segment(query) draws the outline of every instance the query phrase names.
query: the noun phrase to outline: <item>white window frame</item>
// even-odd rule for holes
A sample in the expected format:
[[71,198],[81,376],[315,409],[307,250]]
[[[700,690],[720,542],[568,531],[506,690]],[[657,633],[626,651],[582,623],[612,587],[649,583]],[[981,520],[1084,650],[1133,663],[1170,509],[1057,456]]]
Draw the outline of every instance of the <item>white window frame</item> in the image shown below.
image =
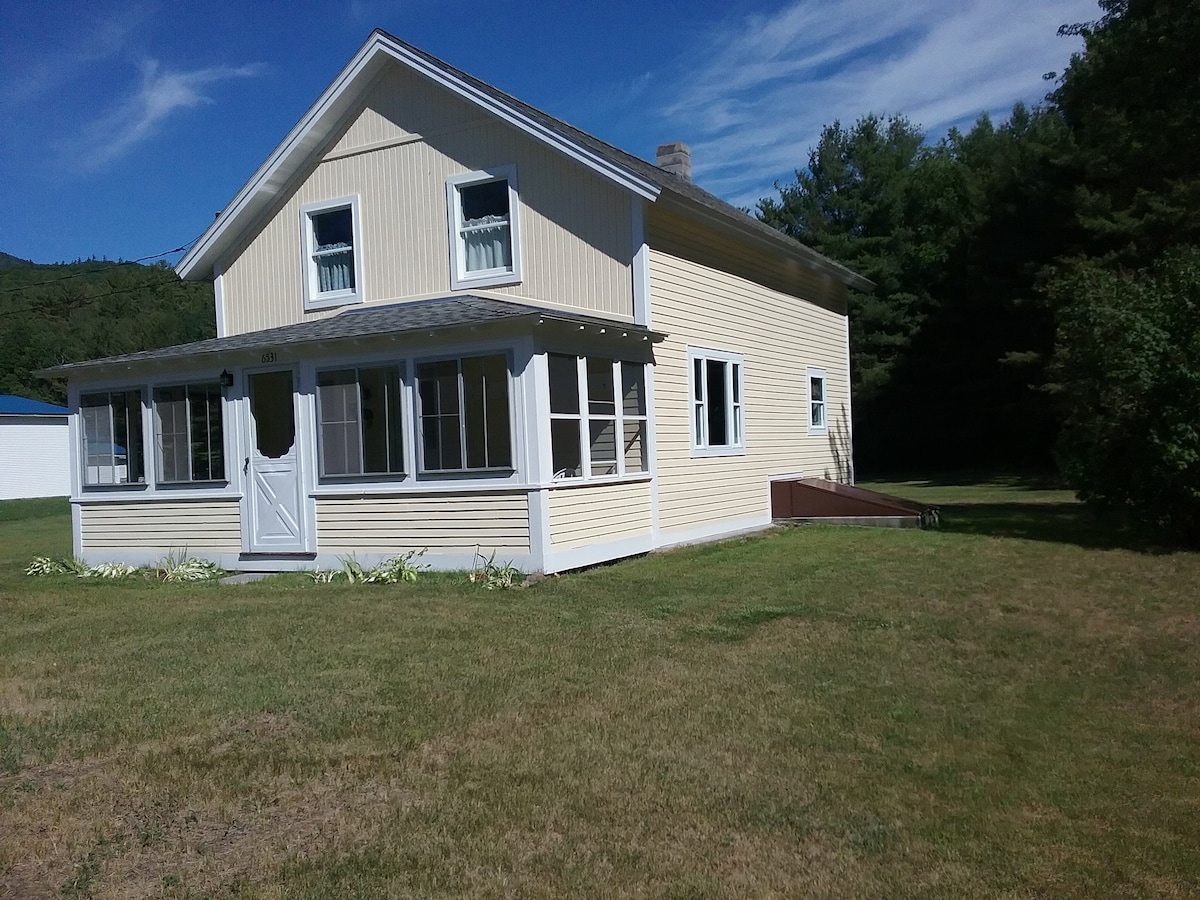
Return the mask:
[[[357,360],[340,365],[322,365],[314,369],[314,399],[315,429],[318,463],[318,477],[321,482],[336,483],[357,482],[398,482],[408,477],[408,461],[406,445],[410,438],[406,421],[411,415],[406,387],[407,369],[405,360],[365,361]],[[326,472],[326,451],[324,429],[325,422],[321,399],[321,376],[331,372],[353,371],[355,389],[355,423],[360,431],[359,442],[359,464],[365,469],[364,448],[361,433],[363,422],[361,390],[362,390],[362,370],[397,370],[397,396],[387,404],[386,410],[389,415],[393,413],[398,417],[397,425],[400,443],[400,463],[398,471],[330,473]]]
[[[224,393],[218,381],[208,381],[198,379],[180,383],[156,384],[150,391],[151,403],[153,410],[153,427],[155,462],[155,481],[157,485],[168,486],[199,484],[227,484],[230,480],[228,447]],[[221,454],[223,476],[219,478],[196,478],[193,469],[193,458],[190,448],[193,442],[192,425],[192,399],[191,388],[213,388],[217,389],[220,420]],[[187,477],[170,479],[164,478],[165,464],[162,445],[164,430],[160,409],[159,391],[184,388],[184,433],[188,445],[187,462]]]
[[[522,259],[520,233],[520,208],[516,166],[511,164],[452,176],[446,180],[446,192],[449,235],[451,287],[455,290],[520,284],[522,280]],[[461,188],[502,180],[507,181],[509,200],[509,235],[512,265],[478,272],[466,272],[466,252],[463,235],[462,206],[460,200]]]
[[[146,403],[147,389],[141,384],[84,389],[80,391],[78,444],[80,456],[80,485],[84,490],[109,489],[127,490],[148,488],[149,480],[144,408]],[[130,449],[128,438],[120,437],[121,443],[126,451],[125,480],[116,481],[115,476],[118,465],[115,451],[118,439],[116,432],[112,400],[114,394],[129,394],[135,392],[139,395],[135,419],[139,442],[138,453],[142,476],[136,480],[129,480],[129,460]],[[109,451],[107,467],[115,474],[113,481],[93,480],[89,478],[89,461],[96,456],[88,453],[87,424],[84,399],[107,394],[108,400],[103,406],[85,407],[89,409],[106,409],[108,418]],[[126,412],[128,426],[129,411],[128,406]]]
[[[824,435],[828,433],[828,382],[826,370],[818,367],[807,367],[806,372],[805,389],[808,429],[809,435]],[[820,380],[822,387],[822,399],[818,401],[813,400],[812,391],[813,380]],[[814,422],[813,407],[818,402],[821,408],[821,422],[818,424]]]
[[[555,481],[608,480],[630,478],[641,478],[649,476],[647,373],[647,364],[603,355],[582,355],[549,351],[547,358],[547,372],[551,355],[575,359],[577,376],[578,413],[548,413],[551,420],[577,421],[580,444],[580,474],[573,476],[553,472]],[[611,364],[615,406],[614,415],[593,415],[590,410],[587,374],[588,358]],[[615,473],[594,475],[591,454],[591,422],[613,422],[616,448]],[[642,404],[647,413],[629,414],[624,411],[623,380],[623,365],[639,366],[642,372]],[[643,467],[636,471],[627,471],[624,447],[624,431],[626,422],[637,422],[641,424]]]
[[[304,307],[307,312],[360,303],[364,300],[362,254],[363,236],[359,198],[357,194],[329,200],[306,204],[300,207],[300,229],[301,261],[303,269]],[[354,288],[323,292],[319,290],[317,265],[314,256],[314,218],[325,213],[334,212],[350,208],[352,215],[353,241],[352,248],[354,272]]]
[[[508,475],[516,471],[517,446],[518,434],[514,414],[516,402],[516,387],[513,369],[513,355],[506,351],[482,351],[422,358],[413,362],[413,416],[418,477],[427,478],[472,475]],[[466,359],[499,356],[505,360],[509,437],[509,465],[474,467],[467,465],[466,408],[463,369],[463,363]],[[429,468],[425,458],[424,433],[426,415],[421,399],[421,381],[420,372],[422,365],[455,362],[457,367],[458,410],[457,411],[461,466],[456,468]]]
[[[746,442],[745,433],[745,358],[740,354],[727,351],[689,347],[687,355],[688,417],[692,457],[744,455]],[[701,378],[699,398],[695,381],[695,365],[698,360],[703,362],[705,369],[709,361],[726,363],[725,385],[726,433],[732,438],[728,444],[709,445],[707,430],[709,398],[707,378]],[[697,408],[703,410],[703,415],[697,418]]]

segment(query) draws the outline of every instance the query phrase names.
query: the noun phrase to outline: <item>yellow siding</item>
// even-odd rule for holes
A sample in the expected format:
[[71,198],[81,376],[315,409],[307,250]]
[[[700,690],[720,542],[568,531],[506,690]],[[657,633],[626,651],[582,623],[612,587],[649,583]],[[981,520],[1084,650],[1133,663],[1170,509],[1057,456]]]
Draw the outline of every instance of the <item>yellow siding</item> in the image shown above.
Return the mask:
[[779,252],[770,251],[744,240],[732,239],[698,221],[653,204],[648,211],[646,223],[647,241],[653,249],[751,280],[757,284],[820,304],[837,312],[844,312],[846,308],[846,288],[829,276],[809,268]]
[[650,484],[646,482],[555,487],[549,494],[550,542],[553,551],[649,535],[652,526],[651,513]]
[[[847,321],[844,315],[742,278],[653,249],[650,268],[655,328],[669,335],[656,349],[655,394],[660,533],[669,540],[670,532],[702,527],[720,522],[766,517],[769,511],[769,475],[796,473],[845,481],[848,477],[849,393],[846,353]],[[691,458],[689,425],[690,407],[687,355],[689,346],[739,353],[744,357],[745,425],[745,455]],[[808,435],[806,368],[825,368],[829,435]],[[831,307],[839,302],[837,295],[817,297]]]
[[517,298],[621,317],[632,317],[632,210],[629,195],[567,158],[396,65],[375,84],[321,162],[307,172],[238,248],[223,280],[226,334],[235,334],[327,316],[338,310],[304,313],[299,208],[305,204],[358,194],[362,224],[363,287],[368,303],[451,293],[445,181],[451,175],[515,163],[520,199],[523,284],[488,290]]
[[241,548],[239,500],[157,501],[81,505],[80,511],[83,551],[166,549],[178,550],[202,557],[207,552],[239,552]]
[[343,553],[360,552],[396,553],[427,548],[431,551],[473,553],[477,547],[487,556],[494,550],[504,553],[529,553],[529,506],[526,492],[497,493],[399,495],[375,497],[320,498],[316,501],[317,541],[319,552]]

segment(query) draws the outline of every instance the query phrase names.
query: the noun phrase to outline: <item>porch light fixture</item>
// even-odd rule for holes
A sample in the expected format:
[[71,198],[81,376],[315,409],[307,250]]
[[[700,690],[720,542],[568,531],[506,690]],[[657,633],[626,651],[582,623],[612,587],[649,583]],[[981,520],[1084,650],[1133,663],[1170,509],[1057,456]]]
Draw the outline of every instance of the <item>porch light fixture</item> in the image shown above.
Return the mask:
[[234,382],[234,377],[227,369],[222,371],[219,377],[219,382],[221,387],[226,389],[232,387]]

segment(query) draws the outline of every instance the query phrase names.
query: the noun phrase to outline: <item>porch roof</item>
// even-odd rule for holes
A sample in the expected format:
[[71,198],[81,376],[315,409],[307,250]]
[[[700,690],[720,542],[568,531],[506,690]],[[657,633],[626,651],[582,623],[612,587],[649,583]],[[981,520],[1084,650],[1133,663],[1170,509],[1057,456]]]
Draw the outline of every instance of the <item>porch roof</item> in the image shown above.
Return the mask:
[[642,326],[561,310],[473,295],[454,295],[440,298],[348,309],[326,318],[247,333],[97,359],[63,364],[41,370],[35,373],[43,377],[70,375],[114,365],[170,361],[279,346],[332,341],[525,320],[531,322],[556,322],[641,335],[656,342],[666,336]]

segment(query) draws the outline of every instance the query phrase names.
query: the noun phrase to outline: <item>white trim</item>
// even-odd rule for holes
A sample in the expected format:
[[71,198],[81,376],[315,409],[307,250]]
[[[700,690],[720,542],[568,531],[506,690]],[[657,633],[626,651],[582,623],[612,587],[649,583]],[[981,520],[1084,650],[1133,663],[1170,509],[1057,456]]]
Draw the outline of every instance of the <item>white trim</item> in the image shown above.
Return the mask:
[[[691,458],[745,455],[746,450],[745,417],[745,359],[740,353],[693,346],[687,346],[687,412],[689,427],[689,447]],[[726,433],[730,440],[728,444],[710,445],[697,433],[696,404],[695,364],[697,360],[722,362],[727,364],[725,381]],[[702,383],[702,399],[699,403],[705,411],[705,423],[709,404],[707,377]],[[735,434],[741,438],[734,440]]]
[[[549,355],[576,360],[577,412],[555,413],[547,407],[548,421],[566,421],[578,423],[580,473],[559,479],[552,476],[553,484],[595,484],[610,481],[636,480],[637,476],[649,475],[650,469],[648,435],[650,414],[646,388],[648,362],[636,361],[606,353],[569,354],[546,350],[546,382],[549,386]],[[588,363],[593,360],[599,363],[607,363],[613,388],[613,412],[611,416],[591,412]],[[606,461],[593,460],[591,431],[593,422],[611,422],[613,427],[614,472],[598,475],[593,472],[593,463],[604,465]],[[641,367],[641,403],[644,413],[629,415],[624,409],[624,365]],[[643,465],[633,472],[626,471],[625,426],[631,422],[641,424],[641,448]]]
[[660,534],[654,549],[664,549],[692,544],[709,542],[748,534],[767,529],[773,525],[769,509],[766,513],[751,517],[707,523],[696,527]]
[[633,251],[631,268],[634,315],[634,322],[648,328],[652,327],[651,283],[650,274],[650,250],[645,231],[645,201],[638,197],[631,198],[632,216]]
[[528,523],[528,532],[531,558],[535,561],[535,571],[544,572],[547,558],[550,552],[551,535],[549,505],[549,490],[545,489],[529,490],[527,495]]
[[549,550],[543,562],[542,572],[551,574],[595,564],[647,553],[654,549],[653,534],[649,531],[644,534],[619,540],[599,543],[559,551]]
[[[804,395],[806,399],[806,408],[807,434],[812,435],[827,435],[829,418],[828,397],[828,380],[826,370],[822,368],[809,366],[806,370]],[[818,425],[813,425],[812,412],[813,402],[812,391],[812,384],[814,379],[820,380],[822,397],[820,401],[823,419],[822,423]]]
[[178,490],[167,489],[156,492],[151,496],[149,491],[139,495],[137,499],[131,499],[129,495],[118,492],[106,492],[102,494],[90,494],[80,497],[71,497],[70,504],[83,506],[128,503],[146,503],[149,507],[156,503],[166,503],[190,501],[216,501],[225,500],[233,502],[242,500],[242,492],[231,492],[226,490],[192,489],[182,487]]
[[315,499],[379,497],[409,498],[414,496],[451,494],[455,496],[494,493],[518,493],[535,491],[542,487],[509,480],[487,479],[447,479],[445,483],[423,482],[407,479],[403,482],[381,482],[377,484],[366,482],[354,482],[344,485],[322,483],[308,491],[308,495]]
[[376,32],[368,42],[378,41],[383,50],[435,82],[556,149],[604,177],[649,200],[655,200],[661,191],[659,186],[559,133],[508,104],[504,103],[403,46],[388,40],[388,36]]
[[[417,466],[412,476],[419,481],[423,479],[492,479],[504,477],[516,482],[520,473],[518,439],[525,436],[519,435],[515,409],[515,399],[518,382],[514,369],[515,349],[513,343],[503,344],[502,349],[487,349],[459,352],[439,352],[422,356],[412,356],[413,417],[417,448]],[[507,387],[507,402],[509,421],[509,464],[505,466],[469,467],[467,461],[466,410],[463,360],[473,358],[485,358],[498,355],[504,358]],[[461,468],[454,469],[428,469],[425,464],[423,434],[423,414],[419,386],[419,370],[422,365],[430,365],[444,362],[455,362],[458,391],[458,411]]]
[[[520,232],[519,191],[515,164],[508,164],[447,177],[445,184],[447,209],[451,289],[456,290],[467,290],[479,287],[507,286],[522,283],[522,258]],[[508,223],[511,265],[472,273],[467,271],[462,235],[464,227],[462,219],[461,188],[501,181],[507,181],[509,206]]]
[[802,479],[808,477],[801,471],[786,473],[767,474],[768,482],[781,481],[789,481]]
[[[151,384],[149,388],[151,440],[154,457],[154,487],[168,493],[178,488],[199,484],[212,486],[229,484],[228,430],[226,423],[226,401],[224,391],[219,382],[219,376],[205,379],[168,380]],[[162,456],[162,424],[157,395],[159,391],[175,388],[184,388],[185,420],[186,436],[189,447],[194,444],[192,424],[190,387],[217,387],[218,407],[220,417],[221,453],[224,477],[200,479],[190,477],[168,481],[163,479],[160,464]],[[190,452],[187,460],[189,472],[194,461]]]
[[[317,484],[328,484],[346,481],[351,483],[372,482],[377,479],[395,482],[406,478],[410,475],[405,466],[407,443],[404,424],[405,410],[403,403],[405,396],[406,365],[404,360],[397,361],[365,362],[360,360],[342,365],[328,366],[319,361],[312,363],[313,375],[313,387],[314,435],[315,439],[314,458],[316,469],[314,476]],[[383,404],[382,413],[385,418],[385,441],[391,436],[387,423],[392,415],[400,416],[398,428],[400,445],[400,471],[372,472],[363,471],[331,474],[324,472],[324,445],[322,428],[324,421],[322,410],[320,378],[322,374],[348,370],[353,372],[354,395],[357,400],[354,425],[358,433],[358,466],[366,468],[366,446],[363,438],[364,418],[362,412],[362,374],[364,370],[388,372],[394,370],[396,374],[396,393],[392,404]],[[388,464],[392,456],[389,452]]]
[[[304,204],[299,208],[301,261],[303,276],[304,310],[308,312],[361,303],[365,297],[363,278],[362,249],[364,238],[362,229],[359,196],[355,194],[328,200]],[[352,245],[354,288],[322,292],[317,289],[317,266],[314,259],[313,234],[313,220],[318,215],[345,210],[351,210],[352,228]]]
[[296,434],[299,470],[298,474],[301,509],[304,519],[303,545],[306,552],[317,552],[317,533],[316,500],[310,496],[317,484],[316,435],[316,382],[315,369],[312,364],[304,363],[298,365],[294,390],[294,400],[297,419]]
[[308,495],[312,489],[308,468],[312,463],[307,451],[313,439],[312,419],[314,412],[306,399],[300,363],[261,365],[242,368],[245,390],[242,407],[243,419],[240,425],[244,440],[243,446],[247,461],[256,453],[257,422],[253,414],[253,404],[250,395],[250,380],[253,376],[288,371],[292,377],[292,411],[294,419],[293,451],[295,456],[295,477],[298,489],[300,507],[297,511],[300,550],[286,550],[271,548],[259,551],[254,549],[258,537],[255,531],[255,490],[246,470],[241,471],[242,501],[239,506],[243,540],[243,553],[310,553],[315,537],[315,501]]
[[223,269],[214,271],[214,278],[213,283],[216,332],[216,338],[222,338],[226,336],[226,316],[223,280],[225,274]]
[[655,401],[655,364],[652,362],[646,365],[646,379],[647,429],[645,437],[647,444],[648,473],[651,478],[650,496],[651,506],[651,521],[652,535],[656,544],[659,538],[659,479],[657,461],[657,421]]
[[[189,557],[206,559],[229,572],[255,572],[270,573],[325,570],[341,570],[346,553],[331,553],[251,554],[226,551],[206,552],[203,547],[165,545],[158,547],[135,550],[101,548],[80,552],[76,557],[90,565],[106,562],[122,562],[139,567],[153,565],[169,553],[186,552]],[[430,552],[414,560],[421,565],[428,565],[430,571],[468,573],[479,561],[475,553],[459,552],[436,553]],[[511,563],[524,574],[539,571],[535,557],[527,552],[507,555],[497,552],[497,562]],[[364,566],[374,566],[396,554],[389,553],[362,553],[354,557]],[[370,592],[371,585],[363,588]]]
[[855,475],[853,443],[852,384],[849,323],[848,314],[843,317],[844,326],[846,355],[846,392],[847,400],[846,423],[848,450],[849,454],[848,463],[848,483],[854,486],[856,479]]
[[[78,439],[78,453],[73,460],[73,465],[78,468],[79,488],[71,496],[82,496],[94,493],[122,493],[126,495],[144,494],[151,491],[155,483],[156,468],[153,458],[153,426],[150,396],[153,390],[145,380],[116,380],[91,384],[79,388],[71,416],[78,419],[80,427],[76,429],[74,437]],[[115,429],[115,418],[112,411],[112,397],[114,393],[127,394],[136,390],[139,395],[138,423],[140,428],[142,476],[141,481],[105,482],[89,483],[85,474],[88,465],[87,454],[83,452],[83,440],[87,431],[82,426],[82,409],[81,400],[83,395],[106,394],[109,398],[105,408],[109,409],[110,445],[115,449],[118,439]],[[126,436],[120,442],[126,446],[126,476],[129,476],[129,442]]]
[[72,534],[72,554],[75,559],[82,559],[83,554],[82,537],[82,517],[80,504],[72,498],[70,505]]
[[655,200],[661,192],[661,187],[559,133],[451,73],[383,33],[376,31],[239,191],[175,267],[181,279],[207,274],[199,268],[218,251],[225,237],[235,238],[245,224],[244,217],[262,212],[292,178],[302,162],[329,140],[333,128],[358,97],[352,90],[361,77],[374,77],[389,57],[564,154],[607,179],[648,200]]

